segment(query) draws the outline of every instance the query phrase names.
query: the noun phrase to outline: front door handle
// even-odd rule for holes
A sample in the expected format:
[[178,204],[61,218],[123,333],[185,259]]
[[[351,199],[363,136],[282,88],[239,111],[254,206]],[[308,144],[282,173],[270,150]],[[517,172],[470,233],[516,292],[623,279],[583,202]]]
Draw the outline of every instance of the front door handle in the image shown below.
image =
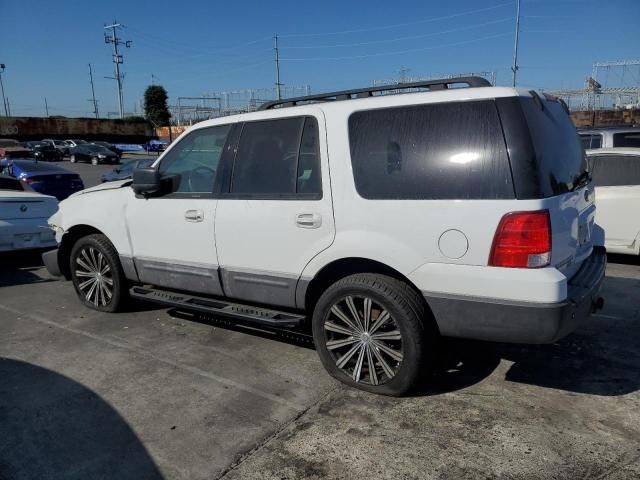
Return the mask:
[[312,229],[319,228],[322,223],[322,218],[319,214],[315,213],[301,213],[296,216],[296,225],[301,228],[307,228]]
[[202,210],[187,210],[185,213],[185,219],[190,222],[202,222],[204,218],[204,215]]

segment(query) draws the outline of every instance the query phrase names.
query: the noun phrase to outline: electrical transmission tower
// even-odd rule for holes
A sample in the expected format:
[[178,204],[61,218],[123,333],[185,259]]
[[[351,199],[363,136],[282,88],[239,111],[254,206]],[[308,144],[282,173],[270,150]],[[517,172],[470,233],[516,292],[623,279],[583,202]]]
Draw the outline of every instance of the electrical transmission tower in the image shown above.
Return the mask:
[[123,62],[123,56],[119,53],[118,48],[119,45],[123,45],[127,48],[130,48],[132,41],[124,41],[117,36],[117,28],[121,27],[121,24],[115,22],[111,25],[105,25],[103,29],[112,31],[109,35],[106,31],[105,34],[105,44],[113,44],[113,56],[112,54],[115,72],[115,77],[107,77],[105,78],[115,79],[117,83],[117,95],[119,111],[119,115],[121,119],[124,117],[123,101],[122,82],[123,77],[120,72],[120,66]]

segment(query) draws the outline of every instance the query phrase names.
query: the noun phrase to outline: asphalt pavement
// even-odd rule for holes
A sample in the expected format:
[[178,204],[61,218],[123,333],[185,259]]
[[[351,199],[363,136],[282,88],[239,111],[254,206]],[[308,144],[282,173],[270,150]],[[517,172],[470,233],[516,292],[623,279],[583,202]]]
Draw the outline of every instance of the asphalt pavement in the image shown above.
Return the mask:
[[[127,313],[102,314],[80,306],[70,283],[49,277],[36,252],[0,255],[0,479],[283,479],[597,478],[640,479],[640,262],[627,257],[611,256],[603,292],[605,307],[570,336],[551,346],[526,346],[457,341],[444,341],[442,361],[434,377],[425,377],[423,387],[409,397],[397,399],[372,395],[339,385],[325,373],[312,346],[290,336],[231,326],[222,321],[136,302]],[[72,165],[97,173],[104,166]]]

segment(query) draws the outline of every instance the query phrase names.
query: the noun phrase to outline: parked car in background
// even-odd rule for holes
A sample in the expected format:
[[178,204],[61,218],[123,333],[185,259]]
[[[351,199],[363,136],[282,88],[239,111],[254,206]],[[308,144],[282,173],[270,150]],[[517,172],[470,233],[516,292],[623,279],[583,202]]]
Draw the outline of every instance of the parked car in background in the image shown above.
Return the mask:
[[88,144],[82,144],[70,149],[70,162],[73,163],[83,161],[89,162],[93,165],[96,165],[104,163],[108,163],[115,164],[119,163],[119,157],[112,151],[100,145]]
[[6,159],[0,161],[0,174],[13,177],[26,184],[33,190],[42,194],[54,196],[59,200],[63,200],[72,194],[83,189],[84,185],[78,174],[69,171],[63,168],[58,165],[26,159]]
[[48,139],[44,139],[41,141],[49,144],[55,148],[65,157],[69,155],[69,146],[62,140]]
[[133,170],[137,168],[145,168],[150,166],[156,159],[140,159],[136,160],[132,160],[127,162],[122,165],[115,168],[110,172],[101,176],[102,182],[106,182],[120,180],[125,180],[131,178],[133,173]]
[[17,140],[11,139],[0,139],[0,159],[13,158],[32,158],[33,154],[31,150],[27,148],[20,144]]
[[[261,111],[213,119],[194,125],[152,165],[134,170],[133,181],[110,182],[93,187],[64,202],[48,222],[57,231],[58,249],[42,256],[48,271],[70,279],[81,303],[101,312],[117,311],[129,296],[170,306],[191,309],[254,325],[310,328],[318,355],[329,373],[346,384],[375,393],[400,396],[420,381],[436,363],[440,336],[518,343],[553,343],[571,332],[603,304],[600,291],[607,263],[604,247],[593,241],[595,203],[584,151],[565,106],[557,99],[526,89],[494,87],[482,77],[420,81],[421,92],[393,95],[402,85],[380,86],[271,102],[261,106]],[[99,260],[88,263],[82,259],[91,254]],[[463,83],[470,88],[448,88]]]
[[614,128],[603,128],[583,129],[577,130],[585,150],[604,148],[625,147],[640,148],[640,127],[618,127]]
[[24,191],[21,187],[21,182],[15,179],[9,179],[0,176],[0,251],[8,251],[39,248],[52,247],[56,246],[55,234],[49,227],[47,223],[48,218],[56,212],[58,203],[56,198],[31,191]]
[[47,142],[39,141],[30,141],[26,142],[22,142],[24,147],[30,149],[33,154],[33,158],[37,160],[46,161],[60,161],[63,159],[63,155],[53,146]]
[[145,145],[145,149],[148,153],[151,152],[161,152],[165,150],[168,144],[168,142],[161,140],[150,140]]
[[64,142],[70,149],[77,146],[87,144],[88,142],[84,140],[78,139],[70,139],[68,140],[64,140]]
[[640,255],[640,148],[605,148],[587,151],[588,158],[595,188],[597,209],[596,214],[596,223],[603,228],[605,233],[605,245],[608,252],[636,255]]
[[102,146],[108,149],[117,155],[119,159],[122,157],[122,150],[121,150],[114,145],[108,142],[102,141],[93,141],[95,142],[91,142],[91,144],[98,145]]

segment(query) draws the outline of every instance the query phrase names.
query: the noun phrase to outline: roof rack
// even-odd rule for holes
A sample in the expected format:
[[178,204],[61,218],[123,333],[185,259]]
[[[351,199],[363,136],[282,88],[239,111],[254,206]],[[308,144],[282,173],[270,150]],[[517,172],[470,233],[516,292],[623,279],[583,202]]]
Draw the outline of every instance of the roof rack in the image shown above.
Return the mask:
[[346,100],[357,98],[365,98],[374,96],[374,93],[387,91],[408,89],[415,88],[427,88],[431,91],[448,89],[452,85],[461,84],[465,84],[469,87],[486,87],[492,85],[486,78],[475,76],[461,77],[429,80],[406,83],[400,83],[388,85],[325,93],[279,100],[268,102],[262,105],[258,110],[266,110],[276,108],[281,108],[294,106],[304,103]]

